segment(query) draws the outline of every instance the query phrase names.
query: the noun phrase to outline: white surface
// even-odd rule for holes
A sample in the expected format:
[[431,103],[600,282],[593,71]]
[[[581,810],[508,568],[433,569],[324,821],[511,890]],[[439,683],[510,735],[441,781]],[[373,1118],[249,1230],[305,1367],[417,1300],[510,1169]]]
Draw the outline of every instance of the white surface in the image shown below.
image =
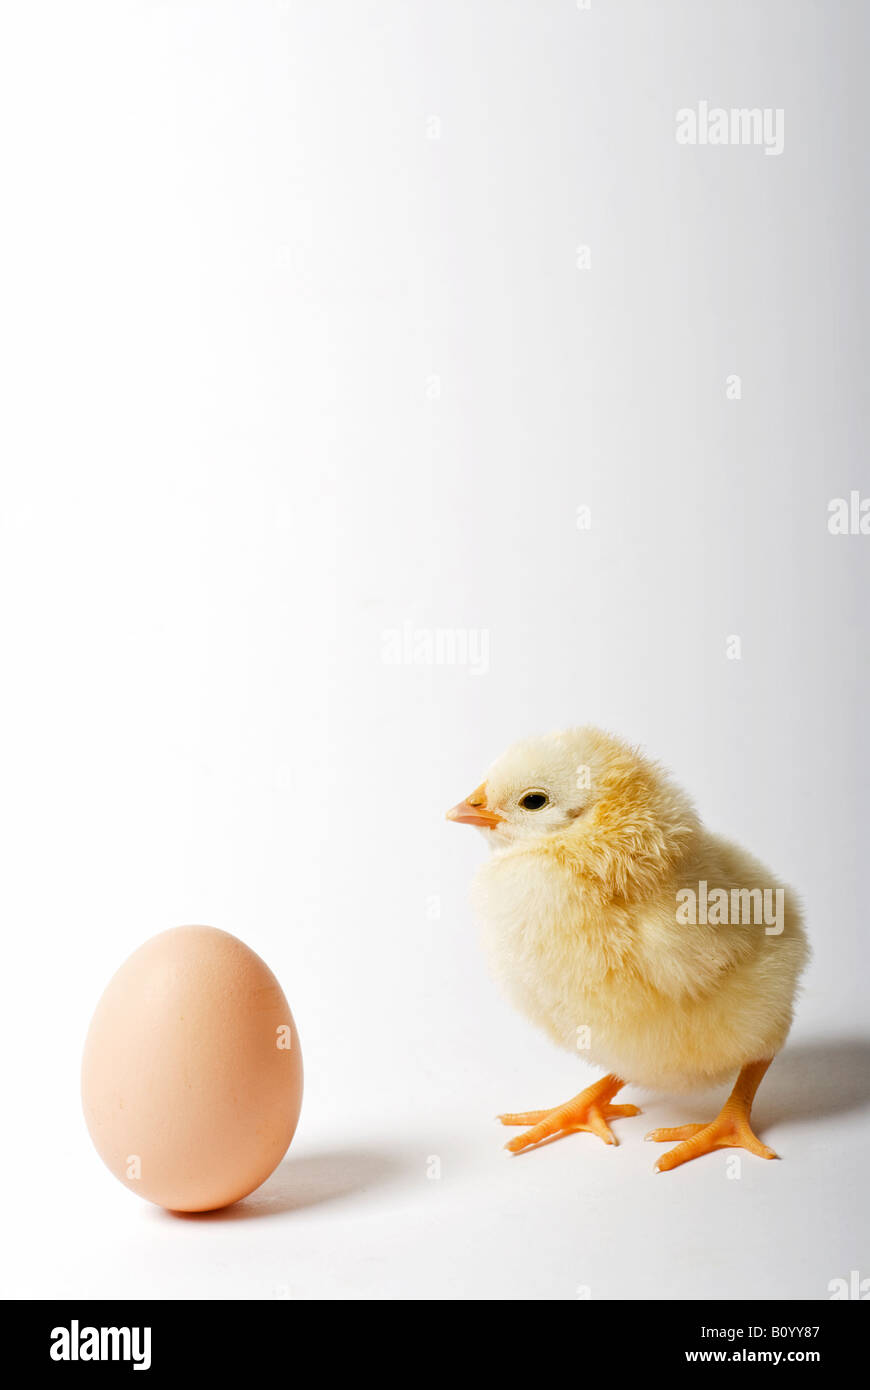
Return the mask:
[[[373,1078],[369,1105],[351,1097],[344,1111],[329,1094],[328,1072],[312,1080],[302,1127],[284,1164],[255,1195],[222,1214],[183,1217],[140,1202],[102,1170],[68,1105],[55,1120],[60,1137],[49,1163],[32,1164],[5,1218],[14,1259],[4,1265],[4,1292],[13,1296],[205,1298],[494,1298],[498,1299],[775,1298],[826,1299],[830,1281],[866,1267],[866,1234],[857,1205],[868,1159],[866,1096],[870,1044],[797,1044],[779,1060],[756,1110],[760,1132],[783,1156],[777,1164],[742,1155],[742,1174],[728,1178],[730,1154],[711,1155],[667,1174],[652,1174],[659,1146],[642,1142],[647,1128],[713,1116],[718,1098],[649,1101],[632,1091],[644,1114],[614,1124],[621,1145],[609,1149],[590,1135],[575,1135],[523,1156],[509,1157],[499,1146],[511,1134],[490,1118],[501,1105],[541,1105],[567,1098],[578,1082],[576,1066],[528,1045],[526,1034],[504,1027],[506,1056],[498,1080],[458,1058],[414,1067],[416,1092],[386,1075]],[[337,1048],[331,1070],[341,1069]]]
[[[867,1269],[868,1047],[866,1024],[867,586],[870,538],[828,535],[828,500],[867,486],[866,205],[856,184],[867,111],[860,8],[809,5],[489,3],[101,4],[5,6],[0,23],[4,217],[0,537],[3,875],[4,1293],[15,1296],[472,1297],[826,1297],[830,1280]],[[563,1101],[590,1078],[511,1013],[487,978],[466,901],[481,842],[442,815],[518,735],[588,719],[624,732],[671,765],[713,827],[740,839],[803,893],[815,955],[792,1043],[760,1090],[757,1123],[783,1162],[746,1160],[734,1181],[721,1154],[656,1177],[646,1129],[711,1116],[716,1098],[643,1100],[644,1116],[618,1123],[619,1150],[580,1135],[510,1160],[495,1112]],[[256,1196],[224,1216],[181,1219],[142,1205],[102,1170],[78,1113],[78,1061],[88,1018],[110,974],[145,937],[179,922],[210,922],[244,937],[279,975],[299,1024],[308,1078],[301,1128],[285,1165]],[[785,152],[677,147],[673,113],[700,100],[785,108]],[[489,668],[384,664],[382,634],[403,624],[488,633]],[[725,400],[729,372],[742,374],[743,400]],[[743,660],[724,658],[731,633],[743,637]],[[575,268],[577,244],[591,245],[592,270]],[[593,531],[575,526],[581,504],[592,507]]]

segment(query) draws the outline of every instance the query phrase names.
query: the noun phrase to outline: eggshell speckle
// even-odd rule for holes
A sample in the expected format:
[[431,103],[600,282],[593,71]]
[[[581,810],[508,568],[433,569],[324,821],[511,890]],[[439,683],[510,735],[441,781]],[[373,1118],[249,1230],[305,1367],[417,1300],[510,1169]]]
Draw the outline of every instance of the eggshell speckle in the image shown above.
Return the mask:
[[205,925],[172,928],[146,942],[118,969],[98,1003],[85,1043],[82,1070],[82,1099],[87,1126],[100,1157],[119,1180],[140,1196],[174,1211],[205,1211],[232,1204],[258,1187],[280,1162],[294,1135],[301,1107],[303,1082],[301,1053],[295,1024],[280,985],[262,959],[236,937]]

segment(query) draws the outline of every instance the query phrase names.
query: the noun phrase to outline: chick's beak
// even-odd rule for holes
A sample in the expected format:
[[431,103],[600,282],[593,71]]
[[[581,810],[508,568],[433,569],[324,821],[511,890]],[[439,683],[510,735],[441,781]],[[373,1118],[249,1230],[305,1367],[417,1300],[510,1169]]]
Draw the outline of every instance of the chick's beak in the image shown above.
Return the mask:
[[458,822],[488,828],[492,828],[505,819],[487,808],[486,797],[486,784],[484,783],[473,792],[464,800],[447,812],[447,819]]

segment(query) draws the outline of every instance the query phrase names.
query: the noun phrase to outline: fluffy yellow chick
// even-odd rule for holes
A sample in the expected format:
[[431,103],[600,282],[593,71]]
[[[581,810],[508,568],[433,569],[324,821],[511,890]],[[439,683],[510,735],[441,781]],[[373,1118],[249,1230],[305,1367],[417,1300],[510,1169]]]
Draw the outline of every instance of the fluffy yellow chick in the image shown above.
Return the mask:
[[532,1126],[505,1147],[515,1153],[558,1135],[586,1129],[615,1144],[608,1120],[639,1113],[636,1106],[611,1103],[626,1082],[663,1091],[685,1090],[738,1076],[733,1091],[713,1122],[652,1131],[647,1139],[679,1142],[655,1164],[662,1172],[719,1147],[741,1147],[764,1158],[778,1156],[754,1135],[749,1121],[752,1101],[761,1079],[789,1033],[798,979],[809,955],[795,897],[748,853],[705,829],[688,798],[659,766],[616,738],[588,726],[517,743],[494,763],[481,786],[448,814],[448,818],[480,827],[494,852],[476,877],[475,898],[491,963],[512,1001],[558,1043],[609,1069],[606,1076],[563,1105],[547,1110],[501,1115],[503,1124]]

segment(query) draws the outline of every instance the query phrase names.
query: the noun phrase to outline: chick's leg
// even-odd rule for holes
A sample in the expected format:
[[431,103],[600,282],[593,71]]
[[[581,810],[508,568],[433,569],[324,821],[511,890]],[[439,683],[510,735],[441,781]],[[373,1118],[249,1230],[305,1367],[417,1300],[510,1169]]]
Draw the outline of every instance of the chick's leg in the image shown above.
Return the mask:
[[595,1134],[608,1144],[615,1145],[617,1141],[606,1122],[610,1119],[635,1115],[641,1112],[634,1105],[611,1105],[612,1097],[627,1083],[613,1075],[607,1075],[567,1102],[553,1109],[503,1114],[498,1117],[504,1125],[532,1125],[527,1132],[510,1141],[505,1147],[514,1154],[543,1141],[582,1130]]
[[683,1141],[660,1158],[655,1166],[655,1171],[667,1171],[695,1158],[720,1148],[736,1147],[743,1148],[760,1157],[771,1159],[779,1157],[772,1149],[761,1143],[751,1128],[750,1117],[752,1103],[758,1087],[772,1060],[769,1059],[749,1064],[742,1069],[730,1095],[717,1118],[707,1124],[692,1124],[675,1128],[656,1129],[645,1137],[654,1142]]

